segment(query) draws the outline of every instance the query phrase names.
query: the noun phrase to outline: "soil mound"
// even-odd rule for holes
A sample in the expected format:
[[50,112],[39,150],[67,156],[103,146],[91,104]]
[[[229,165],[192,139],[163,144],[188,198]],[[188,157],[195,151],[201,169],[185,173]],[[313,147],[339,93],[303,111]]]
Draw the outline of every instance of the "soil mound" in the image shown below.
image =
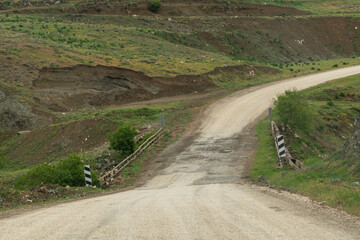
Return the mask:
[[33,81],[33,88],[36,95],[54,111],[64,111],[92,106],[102,106],[148,100],[163,97],[203,91],[206,89],[216,87],[208,78],[201,76],[179,76],[172,78],[152,78],[141,72],[137,72],[129,69],[101,66],[94,66],[78,65],[78,66],[62,68],[45,68],[40,71],[38,79]]

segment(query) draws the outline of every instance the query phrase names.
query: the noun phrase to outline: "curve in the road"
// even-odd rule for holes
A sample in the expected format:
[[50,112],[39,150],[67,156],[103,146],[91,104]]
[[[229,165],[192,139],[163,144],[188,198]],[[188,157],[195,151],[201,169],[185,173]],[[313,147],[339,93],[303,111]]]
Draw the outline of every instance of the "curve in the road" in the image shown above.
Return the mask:
[[249,156],[248,152],[256,142],[252,132],[244,127],[260,116],[268,107],[276,95],[290,88],[302,89],[334,79],[360,73],[360,66],[355,66],[282,81],[252,88],[234,94],[221,100],[210,106],[198,133],[178,141],[175,145],[186,146],[180,151],[170,151],[177,146],[168,147],[161,159],[170,162],[168,167],[141,187],[130,191],[53,206],[0,220],[0,239],[155,239],[333,239],[359,239],[360,233],[359,219],[330,208],[322,207],[306,198],[285,192],[280,193],[267,188],[249,185],[242,181],[241,176],[245,161]]

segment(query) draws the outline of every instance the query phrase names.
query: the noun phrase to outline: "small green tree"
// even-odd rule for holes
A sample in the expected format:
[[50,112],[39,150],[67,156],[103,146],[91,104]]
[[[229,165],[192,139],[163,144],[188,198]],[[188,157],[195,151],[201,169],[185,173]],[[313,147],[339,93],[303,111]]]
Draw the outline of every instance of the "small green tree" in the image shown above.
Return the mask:
[[135,151],[135,143],[134,138],[136,134],[136,130],[134,128],[127,126],[120,128],[114,132],[109,136],[110,145],[111,149],[118,150],[116,151],[121,151],[121,153],[125,155],[129,155]]
[[160,8],[162,3],[161,4],[161,0],[149,0],[148,5],[148,9],[153,12],[157,12]]
[[313,114],[311,110],[310,105],[304,100],[302,96],[298,91],[294,89],[295,90],[288,90],[283,94],[278,95],[277,99],[274,103],[275,107],[274,111],[278,121],[285,126],[285,130],[287,125],[294,129],[302,131],[309,131],[312,124]]

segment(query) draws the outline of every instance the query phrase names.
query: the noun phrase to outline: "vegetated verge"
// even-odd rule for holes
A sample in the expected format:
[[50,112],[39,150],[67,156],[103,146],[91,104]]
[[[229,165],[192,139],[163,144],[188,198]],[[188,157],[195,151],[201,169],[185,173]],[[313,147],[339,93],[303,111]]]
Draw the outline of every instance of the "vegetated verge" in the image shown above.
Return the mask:
[[[359,142],[359,123],[354,127],[355,116],[360,114],[360,75],[357,75],[333,81],[305,90],[301,92],[305,101],[309,103],[313,116],[309,130],[303,131],[288,126],[287,130],[283,131],[285,138],[285,144],[294,157],[303,161],[306,168],[302,171],[295,171],[289,168],[275,169],[277,161],[275,149],[271,134],[269,119],[258,122],[257,131],[259,144],[251,174],[251,178],[255,181],[307,196],[324,204],[344,210],[360,217],[360,158],[355,147]],[[279,119],[275,112],[275,120]]]
[[[34,146],[28,143],[23,145],[28,148],[12,143],[23,137],[26,143],[27,136],[16,136],[12,138],[0,138],[0,211],[24,205],[46,203],[63,199],[84,197],[109,191],[117,191],[133,184],[139,174],[146,170],[149,165],[148,160],[180,136],[184,130],[186,125],[191,122],[195,108],[203,103],[199,101],[195,103],[190,102],[163,104],[154,106],[96,110],[81,110],[64,115],[69,121],[58,125],[50,126],[44,129],[47,133],[40,139],[35,138]],[[134,126],[140,133],[136,147],[146,140],[160,125],[160,113],[165,115],[166,126],[163,138],[150,149],[144,151],[142,155],[120,173],[120,179],[111,189],[93,188],[83,188],[84,180],[82,165],[87,164],[91,165],[93,183],[98,186],[97,176],[122,160],[125,156],[121,152],[116,153],[112,150],[108,150],[107,144],[103,144],[109,134],[119,127],[126,126]],[[81,141],[75,139],[71,140],[71,132],[85,131]],[[12,148],[17,148],[21,153],[17,156],[11,157]],[[81,154],[75,155],[70,153],[78,153],[82,150]],[[57,135],[58,130],[63,133]]]

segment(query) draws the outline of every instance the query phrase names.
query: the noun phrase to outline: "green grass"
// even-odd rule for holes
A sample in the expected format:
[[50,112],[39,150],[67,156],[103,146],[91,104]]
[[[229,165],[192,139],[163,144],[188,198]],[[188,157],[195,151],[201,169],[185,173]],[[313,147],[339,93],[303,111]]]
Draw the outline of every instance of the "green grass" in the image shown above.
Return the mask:
[[165,104],[146,107],[133,107],[119,108],[93,109],[81,109],[74,112],[69,112],[61,116],[64,122],[59,124],[67,124],[74,121],[94,119],[101,119],[108,120],[114,123],[121,125],[132,125],[136,127],[140,126],[146,122],[150,122],[155,121],[159,119],[162,111],[168,111],[172,109],[182,108],[182,105],[175,103]]
[[[259,141],[259,147],[255,157],[255,161],[251,173],[251,178],[256,181],[263,174],[267,183],[292,192],[302,194],[320,202],[325,201],[327,205],[341,209],[353,214],[360,216],[360,211],[359,207],[360,201],[360,187],[351,185],[351,182],[360,179],[354,177],[348,173],[346,168],[332,169],[321,159],[316,157],[309,158],[304,161],[307,170],[301,171],[296,171],[287,168],[281,169],[276,169],[275,166],[277,162],[276,154],[274,144],[271,135],[269,120],[266,119],[258,123],[257,130]],[[332,182],[339,178],[341,182]]]
[[[356,75],[323,84],[303,91],[304,96],[312,105],[315,115],[313,130],[309,133],[300,133],[301,138],[295,138],[293,132],[287,132],[285,135],[285,142],[290,151],[297,159],[302,160],[306,168],[304,171],[295,171],[289,168],[279,169],[275,168],[277,161],[275,149],[271,134],[270,127],[268,118],[259,122],[257,128],[257,132],[259,140],[259,147],[256,153],[255,160],[251,173],[251,178],[256,181],[262,174],[265,178],[267,183],[287,190],[305,195],[319,202],[325,201],[327,205],[341,209],[353,214],[360,216],[360,187],[352,185],[352,182],[359,181],[360,177],[360,172],[356,167],[357,163],[349,159],[342,154],[341,150],[346,138],[352,133],[353,129],[352,127],[354,116],[360,112],[360,96],[356,95],[360,92],[359,84],[360,80],[360,75]],[[336,98],[340,92],[346,92],[345,96]],[[330,107],[327,103],[329,99],[333,101],[334,105]],[[347,92],[352,93],[348,96]]]

